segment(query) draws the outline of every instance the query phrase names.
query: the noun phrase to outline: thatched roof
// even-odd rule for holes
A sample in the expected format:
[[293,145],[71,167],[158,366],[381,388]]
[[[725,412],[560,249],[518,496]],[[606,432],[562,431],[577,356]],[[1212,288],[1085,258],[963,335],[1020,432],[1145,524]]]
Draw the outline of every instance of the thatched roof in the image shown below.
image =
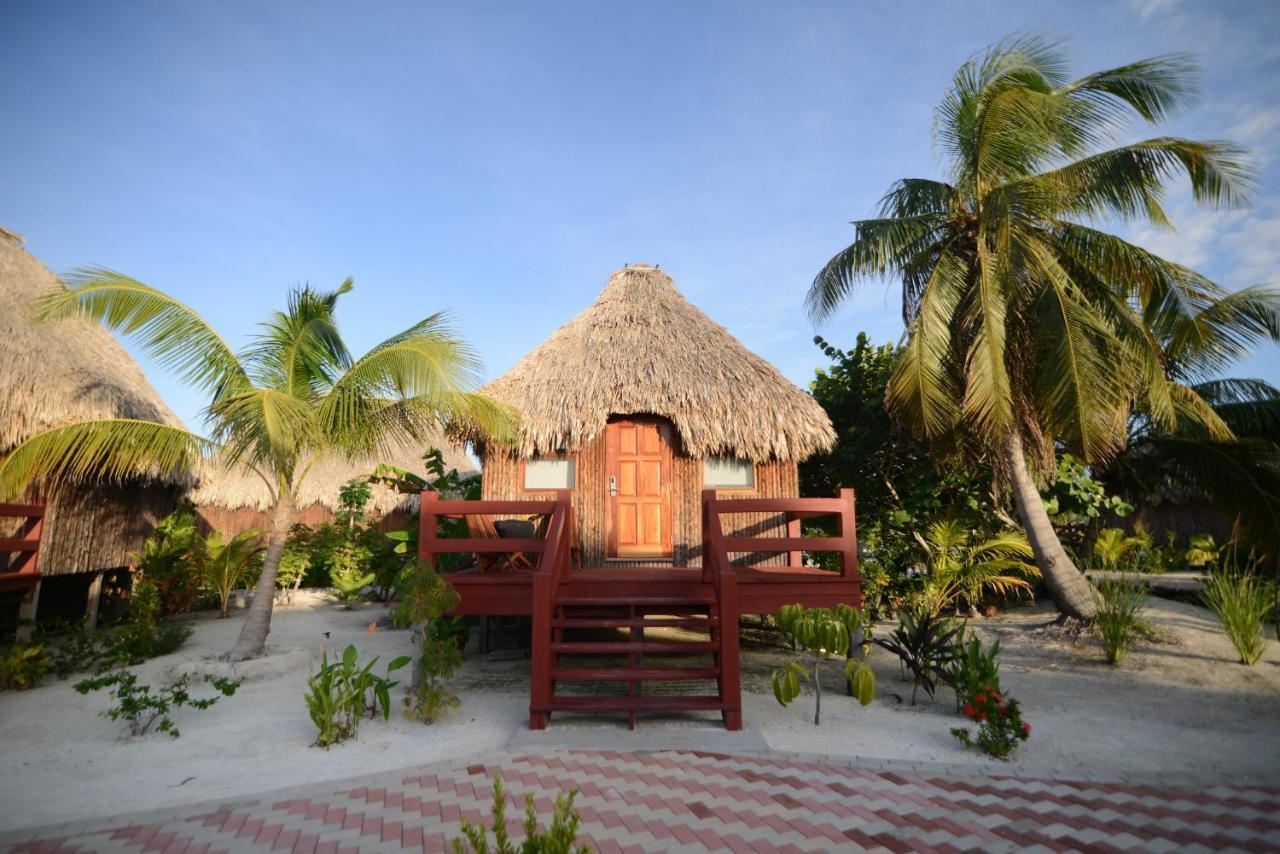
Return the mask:
[[[60,287],[58,279],[48,268],[22,248],[22,239],[13,233],[0,228],[0,456],[29,437],[44,430],[84,420],[108,418],[132,418],[183,426],[145,377],[139,366],[106,329],[79,319],[32,325],[29,305],[35,297]],[[169,473],[156,479],[166,482],[186,482],[180,475]]]
[[[481,392],[515,406],[522,418],[518,452],[525,457],[565,448],[580,448],[603,430],[610,415],[647,413],[669,418],[679,431],[685,452],[697,458],[725,454],[762,462],[772,459],[799,460],[832,446],[836,437],[826,413],[816,401],[690,303],[677,290],[671,277],[655,267],[634,265],[615,272],[596,300]],[[463,429],[458,433],[481,443],[485,438]]]
[[[338,493],[343,484],[352,479],[369,475],[379,463],[387,463],[419,475],[425,475],[422,455],[433,445],[442,450],[446,466],[465,474],[474,473],[477,468],[468,457],[441,437],[421,446],[406,444],[389,454],[351,462],[337,456],[322,459],[311,468],[302,481],[297,504],[300,509],[318,503],[334,513],[338,508]],[[241,509],[264,510],[271,509],[270,495],[264,482],[258,475],[242,467],[224,468],[215,460],[201,472],[199,485],[189,496],[198,507],[216,506],[229,510]],[[368,510],[379,516],[402,507],[411,509],[416,507],[416,497],[400,494],[376,484]]]

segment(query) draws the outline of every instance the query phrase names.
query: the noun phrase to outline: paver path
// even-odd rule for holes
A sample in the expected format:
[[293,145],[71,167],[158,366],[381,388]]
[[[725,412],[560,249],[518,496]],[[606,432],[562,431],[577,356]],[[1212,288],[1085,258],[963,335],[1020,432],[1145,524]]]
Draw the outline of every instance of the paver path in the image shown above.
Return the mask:
[[461,819],[487,821],[491,806],[491,777],[498,771],[515,802],[507,815],[518,840],[524,793],[532,793],[541,816],[549,816],[556,792],[579,788],[580,840],[603,852],[632,851],[1076,850],[1280,850],[1280,788],[1215,786],[1182,789],[1111,783],[932,773],[904,773],[769,757],[690,752],[625,753],[570,749],[554,752],[500,754],[481,761],[451,763],[380,775],[355,788],[317,785],[273,798],[205,805],[141,818],[109,819],[69,826],[38,840],[8,835],[10,851],[72,852],[105,850],[174,852],[253,851],[335,852],[420,850],[441,851],[458,833]]

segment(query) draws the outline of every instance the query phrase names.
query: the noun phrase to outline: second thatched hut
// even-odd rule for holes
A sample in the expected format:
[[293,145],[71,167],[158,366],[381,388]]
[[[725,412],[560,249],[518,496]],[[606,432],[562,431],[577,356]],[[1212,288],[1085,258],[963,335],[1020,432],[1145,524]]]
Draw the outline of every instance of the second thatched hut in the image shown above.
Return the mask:
[[[798,495],[797,465],[811,454],[832,447],[836,435],[821,405],[681,296],[669,275],[654,266],[633,265],[616,272],[595,301],[481,391],[517,409],[522,420],[517,446],[498,445],[475,431],[459,430],[458,437],[472,440],[483,455],[484,499],[526,499],[569,491],[574,506],[584,562],[588,565],[698,565],[701,547],[701,490],[711,487],[728,496],[789,497]],[[776,524],[769,519],[738,520],[753,536],[768,535]]]

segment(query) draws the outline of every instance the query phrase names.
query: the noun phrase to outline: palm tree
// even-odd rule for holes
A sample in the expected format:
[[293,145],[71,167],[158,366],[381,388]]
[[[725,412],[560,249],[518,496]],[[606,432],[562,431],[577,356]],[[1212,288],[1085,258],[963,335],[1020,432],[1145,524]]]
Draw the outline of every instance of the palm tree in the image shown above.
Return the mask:
[[927,528],[923,539],[927,557],[929,577],[925,591],[926,605],[931,613],[937,615],[948,603],[954,603],[958,610],[962,602],[975,611],[985,588],[1001,595],[1023,592],[1030,593],[1032,588],[1027,579],[1040,576],[1039,570],[1031,562],[1033,552],[1024,535],[1017,531],[1004,531],[976,541],[974,535],[956,519],[944,518],[932,522]]
[[[930,441],[959,432],[984,446],[1005,478],[1052,597],[1063,615],[1089,619],[1096,613],[1096,593],[1063,549],[1050,523],[1035,481],[1051,469],[1056,449],[1067,447],[1093,465],[1104,463],[1125,447],[1128,415],[1140,409],[1154,424],[1194,423],[1216,440],[1230,439],[1230,428],[1196,392],[1165,373],[1166,353],[1152,330],[1147,308],[1190,322],[1202,308],[1227,296],[1226,290],[1194,272],[1084,223],[1110,217],[1170,227],[1162,203],[1169,180],[1183,173],[1200,203],[1227,208],[1247,204],[1252,179],[1241,150],[1230,144],[1159,137],[1108,149],[1103,146],[1135,118],[1154,123],[1190,102],[1198,72],[1182,54],[1152,58],[1071,80],[1057,44],[1041,37],[1017,37],[999,44],[961,66],[934,117],[936,141],[952,166],[949,180],[905,179],[895,183],[881,201],[876,218],[854,222],[855,240],[818,272],[807,296],[811,317],[820,321],[864,278],[887,277],[902,281],[907,343],[892,372],[886,399],[893,413]],[[1266,332],[1270,291],[1254,289],[1235,293],[1226,311],[1193,325],[1201,339],[1248,343]]]
[[39,433],[15,448],[0,466],[0,500],[17,494],[33,481],[119,480],[193,467],[216,452],[226,464],[244,466],[266,482],[274,505],[263,570],[237,643],[226,657],[238,661],[261,654],[269,631],[277,569],[293,516],[299,488],[316,460],[334,454],[361,459],[408,440],[425,441],[441,421],[465,417],[509,437],[512,417],[507,409],[473,392],[480,369],[479,360],[438,313],[383,341],[361,357],[353,359],[340,335],[334,315],[338,298],[353,289],[350,278],[328,294],[304,286],[291,291],[286,310],[274,312],[248,346],[237,353],[195,311],[165,293],[108,269],[77,270],[62,287],[39,300],[35,308],[38,321],[81,317],[134,337],[143,350],[189,385],[209,394],[211,401],[204,413],[210,437],[148,421],[118,419],[82,422]]

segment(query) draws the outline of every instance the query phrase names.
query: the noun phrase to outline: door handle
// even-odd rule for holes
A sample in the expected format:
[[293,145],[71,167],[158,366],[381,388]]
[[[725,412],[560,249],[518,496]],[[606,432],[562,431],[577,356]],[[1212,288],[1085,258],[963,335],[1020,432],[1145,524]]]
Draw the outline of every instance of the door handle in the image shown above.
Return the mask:
[[611,497],[617,495],[617,487],[616,476],[612,475],[609,478],[609,493]]

